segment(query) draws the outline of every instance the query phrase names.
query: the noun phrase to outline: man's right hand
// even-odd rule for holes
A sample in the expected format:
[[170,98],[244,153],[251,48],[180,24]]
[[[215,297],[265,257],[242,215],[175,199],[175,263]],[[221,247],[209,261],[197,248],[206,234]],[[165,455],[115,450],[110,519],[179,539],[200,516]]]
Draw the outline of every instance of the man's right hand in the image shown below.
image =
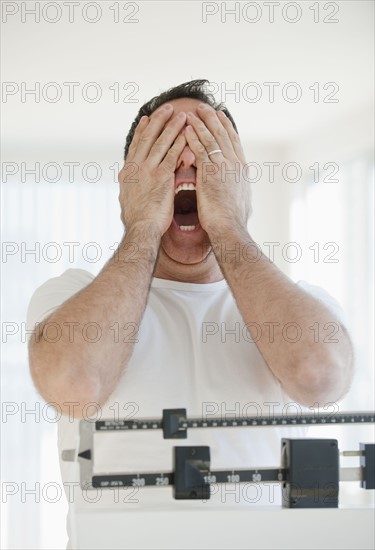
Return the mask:
[[[36,388],[46,401],[57,403],[65,415],[71,415],[69,403],[77,403],[73,413],[75,418],[86,418],[87,403],[109,404],[108,399],[117,386],[133,352],[135,337],[129,337],[129,326],[138,332],[147,302],[161,235],[166,231],[172,222],[174,201],[175,170],[180,155],[186,143],[184,135],[177,137],[186,122],[186,113],[180,118],[173,116],[173,109],[166,110],[161,107],[150,116],[142,120],[137,127],[125,164],[119,175],[122,218],[127,230],[117,250],[93,281],[63,303],[60,292],[50,299],[61,304],[45,320],[61,328],[61,336],[58,341],[45,338],[43,330],[38,341],[30,339],[30,371]],[[100,342],[95,346],[85,336],[83,328],[94,321],[100,328]],[[138,243],[136,261],[128,259],[128,244]],[[132,163],[138,168],[134,175],[126,166]],[[71,322],[75,322],[74,339],[71,338]],[[118,327],[118,335],[114,333],[114,326]]]
[[162,236],[172,223],[174,206],[174,175],[178,159],[187,142],[185,136],[179,133],[185,124],[186,120],[186,113],[173,116],[173,107],[167,108],[168,103],[160,107],[149,117],[142,117],[135,131],[124,166],[119,174],[120,193],[119,198],[121,209],[121,218],[127,230],[138,224],[146,224],[151,226]]

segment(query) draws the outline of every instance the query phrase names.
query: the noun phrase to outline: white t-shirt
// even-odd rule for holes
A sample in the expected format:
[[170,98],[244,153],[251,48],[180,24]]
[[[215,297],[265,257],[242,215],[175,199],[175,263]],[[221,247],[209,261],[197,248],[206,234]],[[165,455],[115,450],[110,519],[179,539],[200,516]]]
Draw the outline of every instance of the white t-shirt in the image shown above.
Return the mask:
[[[161,418],[162,409],[186,408],[188,417],[245,416],[275,412],[293,413],[298,409],[286,393],[263,359],[255,343],[251,341],[232,294],[225,280],[207,284],[186,283],[153,278],[148,301],[131,358],[116,388],[106,403],[99,411],[98,419],[117,419],[118,411],[121,418]],[[233,428],[190,429],[185,440],[164,440],[161,431],[108,433],[95,435],[94,473],[172,471],[172,447],[178,445],[209,445],[211,452],[211,470],[220,469],[264,467],[280,467],[281,437],[303,437],[306,433],[305,428],[237,427]],[[28,308],[27,325],[29,330],[51,313],[66,300],[93,280],[93,275],[81,269],[69,269],[60,276],[48,280],[35,291]],[[74,489],[74,503],[70,507],[71,516],[81,509],[108,506],[139,507],[165,503],[175,507],[181,502],[173,499],[171,488],[150,488],[137,489],[137,493],[129,498],[139,503],[122,502],[115,504],[112,490],[103,490],[97,503],[89,502],[92,496],[89,492],[84,499],[80,490]],[[258,491],[255,486],[225,494],[222,487],[216,489],[209,502],[221,506],[227,501],[254,504],[281,504],[280,487],[273,485]],[[62,450],[76,448],[79,421],[62,416],[58,423],[58,446],[63,484],[79,482],[78,464],[61,461]],[[342,311],[337,302],[322,289],[300,281],[299,285],[325,303],[333,312],[333,320],[342,318]],[[119,335],[132,337],[132,326]],[[64,484],[68,500],[72,500],[72,495]],[[95,414],[95,408],[90,408],[88,414]],[[197,501],[188,501],[193,506],[199,505]]]

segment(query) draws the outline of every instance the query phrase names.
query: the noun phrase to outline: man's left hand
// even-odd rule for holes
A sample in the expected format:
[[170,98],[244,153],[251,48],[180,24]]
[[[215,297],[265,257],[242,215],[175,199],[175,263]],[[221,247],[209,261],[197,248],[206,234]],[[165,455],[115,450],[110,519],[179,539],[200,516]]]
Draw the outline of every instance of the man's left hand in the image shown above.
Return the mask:
[[[196,183],[197,203],[199,222],[210,238],[217,237],[233,229],[241,231],[246,230],[248,217],[251,211],[250,184],[246,179],[246,162],[239,137],[231,122],[222,111],[216,111],[205,103],[198,106],[198,117],[189,111],[187,115],[187,126],[185,136],[189,146],[196,158]],[[222,150],[211,155],[209,153],[218,149]]]

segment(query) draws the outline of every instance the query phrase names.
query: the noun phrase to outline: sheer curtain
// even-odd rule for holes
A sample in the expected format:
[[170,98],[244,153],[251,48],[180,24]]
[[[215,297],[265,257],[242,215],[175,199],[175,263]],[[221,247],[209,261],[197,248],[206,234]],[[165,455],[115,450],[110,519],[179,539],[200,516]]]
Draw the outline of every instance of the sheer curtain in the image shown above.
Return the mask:
[[51,410],[35,391],[29,372],[25,328],[27,307],[34,290],[48,279],[59,275],[69,268],[81,268],[97,274],[111,254],[123,232],[118,201],[118,183],[61,182],[19,183],[14,182],[2,186],[2,363],[2,443],[1,447],[3,516],[2,521],[2,547],[14,549],[54,548],[59,549],[66,547],[65,521],[67,506],[59,471],[57,448],[57,426]]
[[342,406],[361,409],[374,408],[374,355],[373,340],[374,328],[373,309],[374,287],[374,265],[373,261],[374,239],[373,190],[374,170],[371,155],[364,154],[360,158],[340,164],[340,169],[332,181],[315,183],[313,174],[306,178],[304,187],[291,204],[291,238],[301,243],[305,254],[304,260],[291,264],[291,274],[293,279],[307,279],[313,283],[322,286],[339,301],[345,311],[347,326],[353,340],[357,370],[350,393],[343,401]]

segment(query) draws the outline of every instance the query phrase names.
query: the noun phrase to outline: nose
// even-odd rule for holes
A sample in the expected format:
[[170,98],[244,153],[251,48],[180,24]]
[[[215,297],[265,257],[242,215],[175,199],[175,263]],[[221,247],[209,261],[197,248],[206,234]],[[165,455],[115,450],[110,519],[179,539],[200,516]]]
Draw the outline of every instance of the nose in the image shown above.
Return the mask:
[[180,168],[187,169],[193,166],[196,167],[195,161],[196,162],[195,156],[194,154],[188,145],[186,145],[180,155],[177,162],[177,169]]

